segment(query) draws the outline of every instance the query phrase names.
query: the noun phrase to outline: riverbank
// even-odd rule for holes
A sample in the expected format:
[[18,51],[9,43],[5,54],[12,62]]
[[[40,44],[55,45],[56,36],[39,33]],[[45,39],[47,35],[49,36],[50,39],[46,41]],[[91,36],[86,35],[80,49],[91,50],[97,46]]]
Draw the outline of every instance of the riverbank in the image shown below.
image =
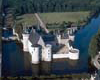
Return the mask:
[[13,80],[13,79],[16,80],[90,80],[90,74],[82,73],[84,74],[78,74],[64,75],[57,75],[51,74],[53,75],[46,75],[36,76],[32,76],[18,77],[9,77],[3,78],[2,76],[2,79]]
[[2,74],[2,70],[1,72],[2,68],[2,0],[0,0],[0,78]]
[[2,28],[0,26],[0,76],[1,78],[1,74],[2,70],[1,72],[2,68]]

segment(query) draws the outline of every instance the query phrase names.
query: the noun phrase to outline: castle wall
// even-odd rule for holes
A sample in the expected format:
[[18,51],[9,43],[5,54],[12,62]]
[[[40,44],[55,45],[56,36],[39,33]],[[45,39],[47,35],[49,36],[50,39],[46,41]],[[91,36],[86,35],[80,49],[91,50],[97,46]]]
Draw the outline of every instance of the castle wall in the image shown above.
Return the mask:
[[73,36],[69,35],[69,40],[74,41],[75,36]]
[[61,43],[61,35],[57,35],[56,37],[57,39],[57,41],[60,45]]
[[71,59],[72,60],[78,60],[79,58],[79,50],[75,49],[73,49],[77,52],[69,52],[65,54],[60,53],[62,54],[53,54],[53,59],[54,59],[67,58]]
[[29,52],[32,56],[33,46],[32,48],[32,44],[28,39],[28,46]]
[[49,44],[47,44],[45,48],[43,50],[42,54],[43,58],[42,56],[43,61],[51,61],[52,57],[52,51],[51,50],[52,46]]
[[69,50],[69,59],[75,60],[79,59],[79,50],[75,49],[72,49],[76,51],[74,52],[70,52]]
[[61,44],[63,44],[67,46],[68,46],[68,45],[69,41],[68,43],[69,39],[61,39]]
[[23,41],[22,39],[23,45],[23,50],[26,52],[30,51],[28,49],[28,42],[29,34],[22,34],[23,36]]
[[29,53],[31,54],[32,58],[32,63],[34,64],[38,64],[39,62],[40,54],[39,56],[40,52],[40,48],[38,46],[32,47],[32,43],[29,41],[28,41]]
[[53,59],[64,58],[68,58],[69,56],[69,54],[53,54]]
[[[31,54],[32,58],[32,63],[34,64],[38,64],[41,58],[43,62],[44,61],[52,61],[52,57],[53,59],[68,58],[74,60],[80,59],[79,58],[79,50],[75,49],[72,48],[69,44],[69,40],[70,39],[73,40],[74,40],[74,36],[70,36],[69,35],[69,39],[66,39],[61,39],[61,35],[57,35],[57,37],[56,37],[58,41],[58,43],[66,45],[68,48],[68,53],[66,52],[63,54],[62,52],[58,54],[52,54],[52,46],[49,44],[48,43],[45,47],[45,44],[42,39],[41,37],[40,40],[38,42],[39,45],[36,45],[32,46],[32,42],[31,44],[30,40],[28,40],[29,36],[29,34],[23,34],[23,41],[22,39],[23,45],[23,49],[25,52],[29,52]],[[39,46],[41,43],[41,47]],[[42,46],[42,50],[41,48]]]

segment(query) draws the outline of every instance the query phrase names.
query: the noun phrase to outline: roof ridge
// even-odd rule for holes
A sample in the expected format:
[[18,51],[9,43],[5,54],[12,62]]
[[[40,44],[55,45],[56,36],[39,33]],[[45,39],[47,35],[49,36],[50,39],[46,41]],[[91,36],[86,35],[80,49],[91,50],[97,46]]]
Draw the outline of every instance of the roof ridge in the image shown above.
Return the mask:
[[32,28],[31,33],[30,31],[29,39],[30,41],[33,45],[38,44],[43,45],[44,43],[42,36],[37,32],[36,33],[35,29]]

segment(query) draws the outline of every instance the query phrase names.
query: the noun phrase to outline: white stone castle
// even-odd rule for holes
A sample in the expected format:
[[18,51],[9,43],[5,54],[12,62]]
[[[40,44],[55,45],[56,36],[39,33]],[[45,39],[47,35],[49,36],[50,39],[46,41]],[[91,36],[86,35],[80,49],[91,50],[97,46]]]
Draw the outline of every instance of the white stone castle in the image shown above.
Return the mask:
[[[60,34],[57,34],[55,38],[56,38],[56,42],[45,42],[40,34],[36,32],[35,29],[32,29],[30,33],[24,33],[22,35],[23,36],[22,43],[23,43],[23,49],[25,52],[29,52],[31,55],[32,56],[32,62],[33,64],[38,64],[40,62],[40,59],[41,61],[52,61],[52,59],[59,59],[59,58],[68,58],[73,60],[78,60],[79,59],[79,50],[78,49],[74,49],[72,46],[69,45],[69,40],[74,40],[74,36],[68,36],[68,38],[62,38]],[[63,47],[61,47],[61,48],[56,50],[56,47],[58,47],[59,45],[63,45]],[[56,50],[56,52],[53,52],[53,50]],[[52,47],[56,45],[56,47]],[[57,42],[58,44],[56,45]]]

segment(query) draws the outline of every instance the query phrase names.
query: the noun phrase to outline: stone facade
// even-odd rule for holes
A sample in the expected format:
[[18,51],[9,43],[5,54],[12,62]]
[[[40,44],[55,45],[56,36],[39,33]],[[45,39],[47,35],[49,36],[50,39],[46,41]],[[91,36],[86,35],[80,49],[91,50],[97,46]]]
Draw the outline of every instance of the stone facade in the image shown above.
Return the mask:
[[[32,62],[33,64],[37,64],[41,61],[52,61],[52,59],[63,58],[68,58],[74,60],[80,59],[79,58],[79,50],[72,48],[73,47],[69,45],[69,40],[71,39],[68,38],[64,39],[66,38],[62,39],[60,34],[58,35],[56,35],[56,41],[59,45],[62,44],[65,46],[65,47],[61,49],[59,54],[53,54],[52,51],[52,46],[55,46],[50,44],[45,43],[42,37],[33,29],[32,30],[30,34],[28,33],[26,34],[25,32],[23,35],[23,40],[22,41],[23,45],[23,49],[25,52],[29,52],[31,54],[32,58]],[[65,52],[62,53],[62,50],[63,50],[64,51],[65,50]],[[66,52],[67,49],[69,50],[67,51]]]

